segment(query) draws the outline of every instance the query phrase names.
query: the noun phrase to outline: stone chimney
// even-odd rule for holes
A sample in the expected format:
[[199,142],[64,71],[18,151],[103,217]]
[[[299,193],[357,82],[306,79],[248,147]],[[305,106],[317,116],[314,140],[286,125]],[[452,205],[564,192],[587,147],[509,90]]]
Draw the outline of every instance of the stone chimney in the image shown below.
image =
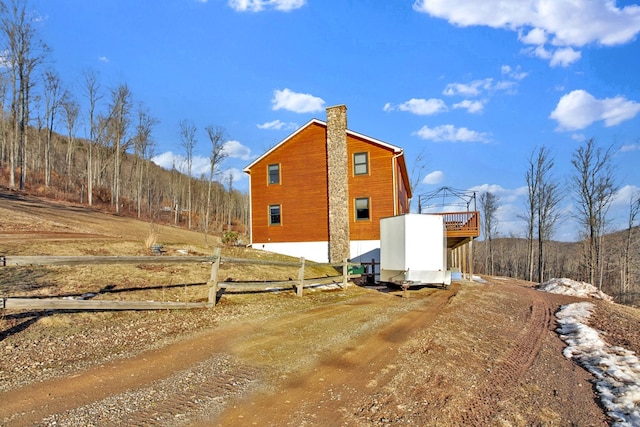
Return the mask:
[[328,181],[329,235],[329,259],[331,263],[338,263],[350,257],[349,220],[348,164],[347,145],[347,107],[342,105],[326,108],[327,120],[327,139],[326,143],[327,151]]

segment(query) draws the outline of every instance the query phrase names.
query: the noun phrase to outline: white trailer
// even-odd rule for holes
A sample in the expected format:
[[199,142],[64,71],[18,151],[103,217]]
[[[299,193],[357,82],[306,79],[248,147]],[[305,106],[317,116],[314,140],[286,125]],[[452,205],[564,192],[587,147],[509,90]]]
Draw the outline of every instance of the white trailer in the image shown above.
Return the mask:
[[384,218],[380,220],[380,261],[381,265],[380,278],[381,282],[407,287],[414,285],[429,284],[436,284],[448,287],[451,282],[451,272],[447,270],[447,262],[446,231],[443,217],[439,215],[415,214],[406,214],[397,216]]

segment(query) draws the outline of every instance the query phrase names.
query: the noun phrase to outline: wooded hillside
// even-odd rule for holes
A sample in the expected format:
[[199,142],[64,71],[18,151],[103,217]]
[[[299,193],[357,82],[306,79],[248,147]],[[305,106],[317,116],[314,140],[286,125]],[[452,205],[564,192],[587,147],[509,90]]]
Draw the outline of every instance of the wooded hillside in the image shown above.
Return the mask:
[[49,46],[39,36],[35,23],[37,18],[31,11],[27,0],[0,1],[0,45],[5,65],[0,72],[0,182],[10,188],[112,210],[117,213],[181,224],[203,231],[229,229],[233,226],[244,233],[248,219],[248,203],[246,195],[233,190],[233,181],[219,182],[220,165],[226,156],[224,150],[225,137],[224,129],[212,126],[206,128],[211,144],[209,176],[193,177],[191,167],[193,156],[193,125],[187,120],[182,121],[176,131],[185,155],[184,164],[175,165],[172,171],[163,170],[151,162],[155,145],[153,131],[158,122],[141,100],[136,100],[125,81],[112,88],[103,87],[96,72],[86,69],[79,82],[63,82],[51,62]]
[[[602,276],[602,291],[614,297],[617,302],[640,307],[640,287],[638,281],[640,277],[640,227],[636,226],[627,230],[620,231],[603,236],[603,260],[600,272]],[[545,248],[543,263],[543,282],[553,278],[568,278],[589,282],[588,259],[588,240],[579,242],[544,241]],[[493,270],[495,275],[527,280],[527,261],[528,241],[523,238],[495,238],[493,242]],[[474,272],[487,275],[490,270],[489,245],[487,240],[475,242]],[[537,262],[534,268],[534,277],[538,277]]]

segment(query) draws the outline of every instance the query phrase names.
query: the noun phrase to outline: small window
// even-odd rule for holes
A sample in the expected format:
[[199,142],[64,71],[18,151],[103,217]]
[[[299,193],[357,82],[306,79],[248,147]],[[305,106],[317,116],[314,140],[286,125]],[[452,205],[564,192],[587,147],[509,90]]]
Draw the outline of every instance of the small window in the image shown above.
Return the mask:
[[365,153],[354,153],[354,175],[364,175],[368,174],[368,155],[365,151]]
[[370,220],[369,198],[356,198],[355,201],[355,216],[356,220]]
[[280,225],[281,223],[281,209],[280,205],[270,205],[269,208],[269,225]]
[[268,166],[268,183],[269,185],[278,184],[280,183],[280,165],[278,164],[272,164]]

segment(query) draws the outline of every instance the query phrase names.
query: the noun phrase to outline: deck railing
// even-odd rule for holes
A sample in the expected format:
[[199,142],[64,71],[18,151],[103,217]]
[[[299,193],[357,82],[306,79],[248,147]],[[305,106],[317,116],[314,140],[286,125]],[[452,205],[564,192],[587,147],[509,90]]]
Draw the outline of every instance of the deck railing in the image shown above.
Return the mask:
[[444,217],[444,221],[448,237],[477,237],[480,235],[479,224],[479,211],[468,211],[466,212],[454,212],[438,213],[436,214]]

